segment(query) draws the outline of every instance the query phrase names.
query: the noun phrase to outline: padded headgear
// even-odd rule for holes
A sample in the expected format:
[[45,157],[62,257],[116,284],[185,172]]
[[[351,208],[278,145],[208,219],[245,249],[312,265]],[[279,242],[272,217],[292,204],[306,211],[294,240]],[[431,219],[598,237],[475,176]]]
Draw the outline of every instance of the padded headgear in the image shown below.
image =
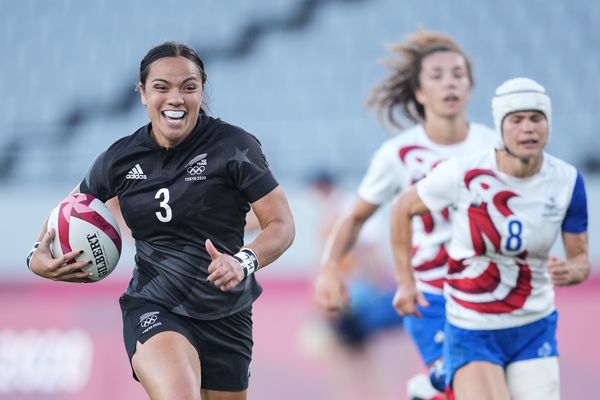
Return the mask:
[[495,127],[499,135],[503,147],[502,123],[505,117],[511,113],[521,111],[538,111],[544,114],[548,123],[548,129],[550,132],[551,122],[551,102],[549,96],[547,95],[544,87],[532,79],[519,77],[507,80],[498,87],[492,100],[492,109]]

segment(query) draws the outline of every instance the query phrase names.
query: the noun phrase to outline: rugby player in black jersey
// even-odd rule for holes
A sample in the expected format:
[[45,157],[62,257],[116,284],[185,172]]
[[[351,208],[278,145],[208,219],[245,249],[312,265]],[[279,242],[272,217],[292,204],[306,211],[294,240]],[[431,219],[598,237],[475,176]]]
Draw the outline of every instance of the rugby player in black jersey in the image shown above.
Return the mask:
[[[147,107],[150,123],[130,135],[117,141],[97,157],[84,179],[73,191],[94,195],[103,201],[118,198],[124,220],[131,230],[136,246],[135,267],[130,284],[120,300],[124,324],[124,340],[134,374],[152,399],[246,400],[252,347],[252,303],[262,292],[253,272],[275,261],[292,243],[295,232],[294,222],[283,190],[271,172],[258,140],[242,129],[206,115],[202,107],[206,76],[203,63],[194,50],[182,43],[166,42],[151,49],[141,62],[138,87],[143,105]],[[88,260],[71,263],[78,254],[77,250],[54,260],[48,250],[55,233],[45,224],[38,238],[39,244],[27,264],[33,272],[45,278],[61,281],[86,282],[88,274],[82,271]],[[250,244],[243,243],[245,216],[251,208],[262,230]]]

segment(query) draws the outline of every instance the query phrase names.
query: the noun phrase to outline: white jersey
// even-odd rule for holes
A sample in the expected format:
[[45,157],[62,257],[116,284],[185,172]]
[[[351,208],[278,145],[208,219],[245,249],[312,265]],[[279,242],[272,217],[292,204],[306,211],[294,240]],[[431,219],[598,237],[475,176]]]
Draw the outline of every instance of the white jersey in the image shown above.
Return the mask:
[[[391,201],[398,193],[421,179],[438,163],[453,156],[462,156],[493,147],[496,142],[496,135],[493,130],[483,125],[471,123],[466,138],[462,142],[450,145],[442,145],[432,142],[426,134],[422,125],[417,125],[384,142],[374,155],[368,170],[359,187],[358,193],[360,198],[372,204],[381,205]],[[447,209],[413,219],[413,255],[412,262],[418,289],[430,293],[441,294],[446,273],[447,257],[445,245],[449,240],[451,233]]]
[[448,274],[444,289],[447,321],[463,329],[501,329],[519,326],[544,318],[554,311],[554,288],[546,267],[551,248],[561,231],[581,233],[587,231],[587,211],[583,182],[575,167],[544,152],[541,171],[532,177],[521,179],[509,176],[498,170],[495,149],[468,157],[449,160],[441,164],[417,185],[417,193],[430,210],[450,209],[452,216],[452,238],[448,246],[449,262]]

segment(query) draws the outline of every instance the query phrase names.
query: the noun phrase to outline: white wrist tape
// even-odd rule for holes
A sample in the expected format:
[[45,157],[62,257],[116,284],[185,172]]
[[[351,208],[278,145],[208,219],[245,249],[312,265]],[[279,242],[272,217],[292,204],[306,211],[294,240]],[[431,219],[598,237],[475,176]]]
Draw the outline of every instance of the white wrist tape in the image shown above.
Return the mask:
[[26,263],[29,270],[31,270],[30,264],[32,256],[35,250],[39,247],[40,243],[41,242],[36,242],[33,246],[31,250],[29,252],[26,259]]
[[259,269],[259,263],[258,259],[252,250],[248,248],[243,248],[233,256],[239,263],[244,273],[244,278],[252,274]]

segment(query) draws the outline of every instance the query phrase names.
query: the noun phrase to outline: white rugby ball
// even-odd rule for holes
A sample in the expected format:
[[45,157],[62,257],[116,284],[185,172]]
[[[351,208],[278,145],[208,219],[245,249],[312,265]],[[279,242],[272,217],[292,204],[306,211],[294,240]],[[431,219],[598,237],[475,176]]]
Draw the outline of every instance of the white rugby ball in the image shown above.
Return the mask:
[[82,269],[93,274],[89,277],[94,281],[98,281],[109,275],[116,267],[120,257],[122,245],[120,229],[113,215],[103,202],[89,194],[75,194],[67,197],[53,210],[49,218],[48,226],[55,229],[56,235],[50,247],[53,255],[56,258],[74,250],[83,250],[83,254],[77,259],[89,259],[93,263]]

